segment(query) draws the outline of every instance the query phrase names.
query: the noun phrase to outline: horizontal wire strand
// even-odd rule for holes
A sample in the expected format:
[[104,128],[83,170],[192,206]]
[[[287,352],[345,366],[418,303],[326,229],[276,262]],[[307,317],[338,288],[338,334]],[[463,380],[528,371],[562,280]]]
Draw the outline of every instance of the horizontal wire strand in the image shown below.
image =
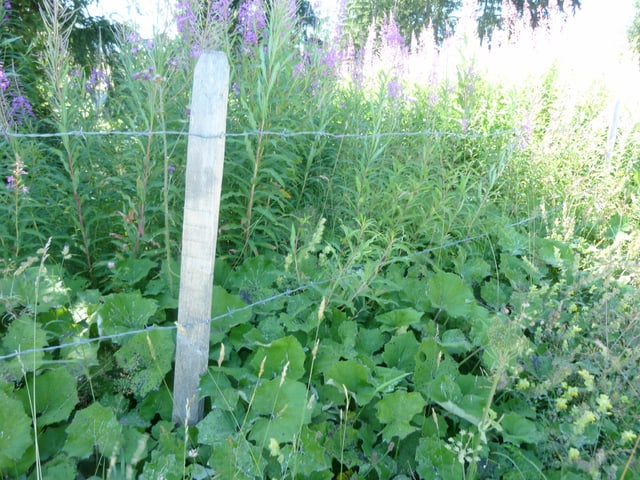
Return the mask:
[[[212,318],[178,325],[176,321],[173,325],[154,325],[115,334],[97,336],[92,338],[80,339],[71,343],[49,346],[36,349],[27,349],[0,356],[0,361],[11,359],[26,355],[44,352],[49,352],[86,345],[92,343],[121,338],[152,331],[186,329],[201,325],[209,324],[222,319],[258,306],[264,305],[282,297],[287,297],[308,289],[336,281],[359,273],[359,270],[351,270],[344,275],[340,275],[332,278],[313,282],[281,292],[236,309],[230,310],[225,313]],[[403,256],[385,264],[387,265],[428,253],[448,248],[483,238],[489,235],[485,233],[456,240],[438,246],[432,247]],[[507,225],[506,228],[510,228],[528,223],[542,217],[546,213],[541,213]]]

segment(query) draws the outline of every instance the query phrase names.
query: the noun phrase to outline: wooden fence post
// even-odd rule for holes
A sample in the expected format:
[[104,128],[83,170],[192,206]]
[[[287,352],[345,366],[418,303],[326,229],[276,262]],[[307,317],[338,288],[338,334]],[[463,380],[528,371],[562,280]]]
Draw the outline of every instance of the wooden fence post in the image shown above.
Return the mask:
[[203,403],[199,398],[199,379],[208,366],[212,289],[224,158],[227,106],[229,83],[229,65],[225,54],[221,52],[207,52],[200,57],[195,68],[191,105],[187,160],[178,319],[172,417],[175,423],[193,425],[203,417]]

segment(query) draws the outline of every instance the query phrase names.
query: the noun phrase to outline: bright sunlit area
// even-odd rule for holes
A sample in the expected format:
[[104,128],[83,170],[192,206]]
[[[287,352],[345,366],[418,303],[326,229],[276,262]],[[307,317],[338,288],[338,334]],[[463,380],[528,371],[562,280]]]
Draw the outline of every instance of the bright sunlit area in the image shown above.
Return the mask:
[[320,26],[293,0],[98,0],[42,0],[35,2],[0,0],[0,400],[0,479],[436,480],[640,480],[640,30],[640,0],[563,0],[565,8],[581,3],[575,14],[555,11],[556,0],[315,0]]
[[[563,21],[558,14],[552,21],[547,31],[530,32],[514,43],[495,46],[491,52],[486,48],[480,49],[476,42],[470,41],[464,45],[465,55],[475,54],[490,77],[515,82],[523,81],[530,74],[541,74],[555,64],[564,74],[569,76],[577,89],[589,88],[594,81],[605,82],[615,94],[630,101],[639,99],[640,91],[637,87],[640,83],[636,57],[632,54],[627,37],[627,30],[634,18],[633,0],[584,0],[580,9]],[[131,22],[135,24],[144,38],[150,38],[156,33],[175,32],[175,5],[165,1],[113,0],[98,0],[88,6],[88,14],[105,16],[117,22]],[[339,10],[344,1],[326,0],[316,0],[311,2],[320,21],[332,30],[340,14]],[[457,45],[451,54],[459,55],[461,46]],[[443,63],[451,66],[456,60],[452,58]],[[428,62],[428,58],[416,60]]]

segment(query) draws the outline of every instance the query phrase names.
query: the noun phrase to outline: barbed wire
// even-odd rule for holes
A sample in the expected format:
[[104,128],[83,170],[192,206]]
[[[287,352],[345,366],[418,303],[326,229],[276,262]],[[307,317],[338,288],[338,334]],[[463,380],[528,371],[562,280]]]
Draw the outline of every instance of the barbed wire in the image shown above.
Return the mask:
[[[106,335],[101,335],[90,338],[78,339],[73,342],[32,349],[19,350],[9,354],[0,355],[0,361],[8,360],[27,355],[54,351],[81,346],[103,341],[116,339],[154,331],[187,329],[203,325],[210,325],[215,322],[253,308],[264,305],[283,297],[288,297],[309,289],[334,282],[360,273],[360,269],[352,269],[343,274],[327,279],[310,282],[304,285],[292,288],[238,308],[229,310],[222,314],[212,318],[181,324],[175,323],[171,325],[152,325],[142,328]],[[386,262],[385,266],[432,252],[441,250],[487,237],[489,233],[485,233],[451,241],[441,245],[427,248]],[[504,226],[510,228],[526,224],[547,215],[551,211],[547,211]]]
[[116,136],[139,137],[162,136],[182,136],[209,139],[241,137],[262,135],[290,138],[304,136],[322,137],[336,139],[362,139],[392,137],[416,137],[423,136],[430,137],[481,138],[488,138],[526,133],[525,130],[512,129],[498,130],[484,133],[443,131],[439,130],[402,131],[368,133],[339,133],[324,131],[253,130],[244,132],[228,132],[216,134],[201,134],[184,130],[132,131],[115,130],[103,131],[85,131],[81,129],[64,132],[38,133],[22,133],[0,130],[0,136],[12,138],[59,138],[73,136],[82,138],[100,136]]

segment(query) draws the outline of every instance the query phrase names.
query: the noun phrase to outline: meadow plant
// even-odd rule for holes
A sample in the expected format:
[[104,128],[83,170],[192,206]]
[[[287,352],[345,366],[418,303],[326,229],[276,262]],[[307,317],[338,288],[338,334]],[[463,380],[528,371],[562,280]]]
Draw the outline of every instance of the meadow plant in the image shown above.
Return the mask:
[[[0,74],[4,135],[38,127],[56,132],[54,138],[3,137],[1,176],[6,180],[0,198],[8,222],[0,226],[4,262],[0,293],[0,413],[0,473],[7,477],[74,478],[333,478],[635,478],[638,462],[638,288],[637,127],[624,120],[609,163],[603,164],[608,122],[602,112],[608,97],[604,90],[573,100],[557,65],[542,78],[492,84],[485,62],[524,34],[528,18],[507,17],[502,31],[493,32],[491,51],[472,46],[475,36],[469,2],[458,33],[436,46],[431,28],[402,40],[390,11],[359,52],[334,30],[335,42],[308,44],[297,28],[295,1],[242,1],[235,24],[226,0],[206,6],[187,1],[176,4],[178,39],[159,32],[149,40],[122,29],[115,59],[96,52],[95,65],[81,70],[68,55],[69,11],[49,1],[44,14],[50,42],[43,58],[45,76],[41,86],[51,108],[51,118],[9,122],[13,98],[20,95],[19,78],[5,59]],[[190,114],[188,87],[197,55],[209,48],[223,49],[232,59],[225,172],[210,335],[210,366],[199,387],[208,409],[196,428],[176,426],[170,417],[179,241],[184,181],[185,135]],[[89,135],[99,128],[110,135]]]

